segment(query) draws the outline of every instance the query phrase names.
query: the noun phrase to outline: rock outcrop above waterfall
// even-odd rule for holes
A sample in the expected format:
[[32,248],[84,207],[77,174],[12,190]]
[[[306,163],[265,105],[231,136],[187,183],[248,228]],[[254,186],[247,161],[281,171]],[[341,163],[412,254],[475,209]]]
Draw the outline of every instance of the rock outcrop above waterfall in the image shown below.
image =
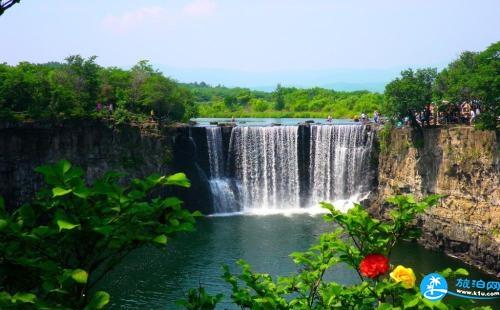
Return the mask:
[[439,250],[500,276],[500,171],[499,140],[494,131],[480,131],[467,127],[424,129],[423,140],[412,139],[410,130],[394,129],[386,141],[381,141],[381,150],[379,158],[378,181],[378,199],[371,210],[380,215],[383,211],[383,198],[399,193],[412,193],[418,197],[434,193],[445,195],[440,205],[428,210],[421,219],[423,234],[420,242],[427,247]]

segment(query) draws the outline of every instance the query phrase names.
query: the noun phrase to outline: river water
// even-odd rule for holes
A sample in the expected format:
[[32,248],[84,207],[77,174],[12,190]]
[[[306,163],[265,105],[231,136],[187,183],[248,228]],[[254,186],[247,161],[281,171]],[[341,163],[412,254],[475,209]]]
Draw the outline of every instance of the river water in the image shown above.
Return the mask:
[[[194,288],[201,284],[211,293],[223,292],[226,296],[230,295],[230,287],[221,278],[222,273],[221,264],[228,264],[233,271],[237,271],[235,263],[241,258],[249,262],[255,271],[268,273],[272,275],[289,275],[298,269],[289,257],[289,253],[305,250],[316,241],[321,233],[332,229],[331,224],[325,224],[320,215],[296,214],[294,215],[244,215],[202,218],[198,222],[196,232],[179,235],[171,240],[168,249],[161,251],[155,248],[142,248],[131,254],[107,277],[102,281],[99,288],[108,291],[112,297],[111,309],[177,309],[175,302],[183,297],[190,288]],[[471,271],[471,278],[486,278],[486,276],[443,254],[427,250],[415,244],[402,244],[395,250],[390,263],[413,267],[417,274],[426,274],[450,267],[455,268],[464,267]],[[351,285],[358,280],[355,272],[343,266],[339,266],[328,274],[328,279]],[[225,301],[219,309],[236,309]]]

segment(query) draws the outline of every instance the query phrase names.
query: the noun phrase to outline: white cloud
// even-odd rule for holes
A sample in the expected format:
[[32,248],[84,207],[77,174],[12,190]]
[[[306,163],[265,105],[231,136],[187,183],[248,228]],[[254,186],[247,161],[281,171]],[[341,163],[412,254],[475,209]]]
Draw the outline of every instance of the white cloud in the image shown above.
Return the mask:
[[103,26],[114,32],[123,33],[129,30],[137,27],[144,23],[152,21],[162,21],[168,19],[168,14],[167,10],[163,8],[158,6],[152,7],[145,7],[134,11],[126,12],[118,16],[111,15],[104,18],[102,22]]
[[188,15],[195,16],[202,16],[209,15],[213,14],[216,8],[216,4],[215,1],[211,0],[195,0],[185,5],[182,11]]
[[123,34],[127,33],[131,30],[138,28],[145,25],[149,26],[153,24],[165,26],[175,24],[187,18],[196,18],[211,15],[215,12],[216,4],[214,0],[194,0],[181,7],[169,7],[167,8],[159,6],[145,7],[119,14],[106,16],[101,22],[102,26],[107,30],[119,34]]

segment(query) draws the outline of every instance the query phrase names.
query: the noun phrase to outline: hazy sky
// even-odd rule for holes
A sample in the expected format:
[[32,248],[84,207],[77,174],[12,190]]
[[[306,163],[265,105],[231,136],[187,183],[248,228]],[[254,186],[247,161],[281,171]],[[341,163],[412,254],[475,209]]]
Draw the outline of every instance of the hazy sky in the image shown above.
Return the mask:
[[172,72],[203,69],[261,73],[292,71],[296,72],[333,69],[366,70],[384,70],[425,66],[441,66],[452,60],[463,50],[481,50],[500,38],[500,0],[363,0],[181,0],[177,1],[167,0],[24,0],[0,17],[2,36],[0,43],[0,61],[14,64],[19,61],[44,62],[63,59],[70,54],[98,55],[98,62],[103,65],[129,66],[141,59],[147,59],[163,68],[174,68]]

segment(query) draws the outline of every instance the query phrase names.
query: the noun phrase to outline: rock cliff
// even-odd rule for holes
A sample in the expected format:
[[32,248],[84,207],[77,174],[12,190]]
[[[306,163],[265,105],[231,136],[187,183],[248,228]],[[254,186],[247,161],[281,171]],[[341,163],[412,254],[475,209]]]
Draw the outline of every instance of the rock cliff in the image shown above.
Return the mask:
[[481,131],[468,127],[441,128],[425,129],[419,139],[412,137],[415,133],[405,129],[394,129],[384,138],[381,134],[378,176],[378,198],[372,210],[380,215],[383,211],[383,198],[398,193],[413,193],[416,197],[434,193],[444,195],[441,204],[427,211],[421,219],[423,234],[420,242],[427,247],[440,250],[494,274],[500,277],[500,162],[498,136],[492,131]]
[[6,123],[0,124],[0,196],[4,197],[7,207],[12,208],[30,200],[34,194],[43,184],[42,176],[34,171],[35,167],[48,163],[53,163],[61,159],[67,159],[84,170],[88,183],[109,170],[125,173],[128,178],[143,177],[156,173],[165,175],[181,171],[185,172],[192,183],[191,190],[198,194],[194,196],[184,189],[175,189],[174,194],[181,196],[189,209],[202,208],[210,198],[208,186],[202,174],[189,161],[194,157],[193,142],[189,139],[188,128],[145,126],[140,127],[128,125],[117,126],[104,121],[92,120],[72,120],[60,122]]

